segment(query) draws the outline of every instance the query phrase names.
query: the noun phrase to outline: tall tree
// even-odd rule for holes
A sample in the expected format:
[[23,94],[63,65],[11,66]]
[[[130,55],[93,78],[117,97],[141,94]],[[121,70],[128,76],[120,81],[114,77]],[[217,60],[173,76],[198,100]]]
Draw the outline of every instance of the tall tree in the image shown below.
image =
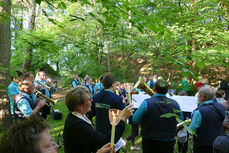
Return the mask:
[[10,117],[10,106],[7,96],[7,88],[9,84],[10,80],[10,69],[9,69],[11,53],[11,38],[10,25],[11,5],[10,0],[0,0],[0,86],[1,84],[0,93],[0,110],[2,110],[2,112],[0,112],[3,116],[3,123],[4,128],[8,127],[9,126],[11,122]]
[[[29,4],[29,13],[28,28],[29,31],[33,31],[35,30],[35,26],[36,12],[36,2],[35,0],[31,0]],[[33,52],[33,44],[29,44],[25,51],[26,57],[26,59],[23,64],[22,68],[24,72],[26,71],[30,71],[31,67]]]

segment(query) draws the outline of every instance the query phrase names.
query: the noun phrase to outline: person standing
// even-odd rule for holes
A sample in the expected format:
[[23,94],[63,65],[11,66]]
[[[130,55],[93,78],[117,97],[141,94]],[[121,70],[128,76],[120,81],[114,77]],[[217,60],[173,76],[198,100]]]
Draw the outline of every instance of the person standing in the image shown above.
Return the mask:
[[[39,71],[38,74],[38,80],[37,80],[34,82],[35,88],[40,90],[40,92],[49,98],[51,98],[51,94],[48,88],[48,84],[47,83],[49,82],[46,82],[46,77],[47,79],[45,72],[43,71]],[[42,114],[42,118],[47,119],[47,115],[51,113],[50,112],[51,106],[49,105],[45,105],[41,110]],[[50,103],[48,102],[47,102],[48,104]]]
[[[98,132],[94,130],[91,121],[86,117],[86,113],[88,113],[91,109],[91,105],[93,100],[91,99],[91,95],[89,89],[84,86],[79,85],[68,92],[65,98],[66,102],[65,102],[67,107],[70,112],[67,117],[65,121],[63,136],[64,144],[64,152],[67,153],[93,153],[102,146],[110,141],[111,131],[111,129],[104,134],[105,133]],[[115,138],[115,142],[117,142],[121,136],[125,128],[125,123],[124,121],[131,115],[132,115],[133,110],[132,110],[131,106],[127,106],[120,114],[120,122],[116,127]]]
[[85,86],[88,88],[91,94],[92,99],[94,95],[94,87],[92,83],[93,81],[92,77],[88,76],[87,75],[86,81],[84,85]]
[[8,90],[8,95],[10,102],[11,115],[13,116],[14,115],[14,111],[15,99],[16,95],[19,93],[18,84],[20,82],[23,80],[23,73],[19,71],[16,71],[18,76],[14,78],[13,79],[9,86],[8,87],[7,92]]
[[213,101],[215,94],[214,90],[211,86],[207,85],[205,85],[199,89],[198,94],[200,104],[198,108],[194,111],[192,115],[192,119],[191,123],[189,127],[197,134],[193,136],[193,153],[212,153],[213,151],[213,143],[216,137],[224,134],[224,130],[223,123],[225,116],[225,109],[223,105],[219,103]]
[[189,92],[191,88],[191,85],[188,83],[187,78],[188,77],[184,77],[182,80],[182,91],[185,91],[187,96],[188,94],[189,96]]
[[[93,97],[93,111],[92,109],[93,115],[96,115],[96,131],[106,134],[111,130],[111,126],[109,121],[108,110],[111,109],[117,109],[122,110],[124,109],[124,105],[122,101],[122,98],[114,93],[113,92],[115,83],[115,79],[113,75],[107,74],[106,76],[105,74],[102,81],[104,86],[104,90],[103,90],[97,94]],[[124,128],[125,127],[125,123],[123,123]]]
[[26,72],[24,76],[25,77],[25,81],[33,82],[34,78],[34,76],[32,72]]
[[101,76],[99,81],[100,82],[96,83],[94,90],[95,90],[95,94],[96,94],[103,90],[104,88],[102,82],[101,84],[103,77],[104,76]]
[[[155,84],[154,88],[155,94],[150,98],[143,101],[143,102],[134,114],[132,120],[133,124],[137,124],[141,122],[141,126],[142,144],[143,153],[173,153],[174,149],[175,140],[177,124],[176,117],[174,117],[178,114],[183,121],[183,115],[181,111],[180,112],[180,107],[178,103],[174,100],[167,97],[166,94],[168,91],[169,83],[164,80],[158,80]],[[162,115],[166,114],[169,113],[174,114],[174,116],[167,118],[166,117],[162,117]]]
[[78,74],[75,74],[74,76],[74,80],[72,82],[72,86],[75,87],[76,87],[76,86],[81,84],[80,78],[79,78]]
[[[156,74],[155,74],[152,76],[152,80],[149,80],[147,84],[151,89],[153,89],[155,84],[157,80],[158,79]],[[144,81],[145,81],[145,80],[144,79]]]
[[202,76],[198,76],[199,81],[197,82],[196,87],[196,88],[198,92],[199,88],[201,88],[203,84],[202,83],[202,78],[203,80]]
[[121,97],[124,105],[127,105],[128,99],[127,93],[125,89],[125,85],[124,82],[121,82],[121,83],[118,93],[119,91],[119,94]]
[[220,81],[220,89],[224,90],[225,92],[225,98],[224,99],[228,101],[229,95],[229,88],[228,79],[227,75],[223,75],[221,80]]
[[27,118],[31,118],[34,115],[46,104],[46,100],[45,99],[39,100],[37,104],[36,105],[32,99],[31,99],[30,95],[34,94],[33,93],[33,87],[34,89],[32,82],[27,81],[23,81],[19,83],[19,86],[20,92],[15,98],[15,112],[14,110],[15,115],[15,119],[18,120],[22,120]]

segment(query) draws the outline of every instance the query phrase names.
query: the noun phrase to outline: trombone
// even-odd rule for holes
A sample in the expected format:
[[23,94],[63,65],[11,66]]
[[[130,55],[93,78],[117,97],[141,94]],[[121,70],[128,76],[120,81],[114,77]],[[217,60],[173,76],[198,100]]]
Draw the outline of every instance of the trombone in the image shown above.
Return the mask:
[[46,102],[50,102],[52,105],[56,104],[57,101],[50,98],[43,94],[35,88],[34,89],[36,93],[35,94],[36,99],[40,99],[40,97],[38,96],[40,96],[46,99]]

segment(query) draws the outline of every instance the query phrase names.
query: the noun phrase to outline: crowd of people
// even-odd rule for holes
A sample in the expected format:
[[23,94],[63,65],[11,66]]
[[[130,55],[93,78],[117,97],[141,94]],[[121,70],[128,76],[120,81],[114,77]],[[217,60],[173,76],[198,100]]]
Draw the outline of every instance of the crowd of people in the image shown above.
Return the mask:
[[[72,89],[65,95],[65,103],[69,111],[65,121],[63,133],[64,153],[109,153],[113,148],[114,152],[119,152],[120,146],[125,147],[126,142],[131,141],[131,150],[142,150],[143,153],[173,153],[176,140],[177,133],[186,132],[186,136],[185,141],[180,141],[178,145],[179,149],[179,153],[186,153],[188,148],[188,139],[192,134],[193,140],[193,153],[224,153],[229,146],[225,148],[226,144],[228,140],[223,136],[229,127],[229,120],[227,114],[229,107],[228,101],[229,87],[226,76],[223,76],[217,90],[208,84],[206,80],[200,77],[196,85],[197,92],[196,96],[198,100],[197,107],[192,113],[182,111],[177,101],[167,96],[169,89],[169,81],[155,75],[147,82],[147,78],[143,76],[143,81],[154,91],[153,96],[143,101],[139,108],[134,109],[132,105],[125,87],[125,83],[116,81],[114,76],[110,74],[104,74],[94,86],[92,77],[87,75],[82,79],[76,73],[72,82]],[[43,98],[38,98],[35,91],[40,92],[47,97],[51,98],[51,94],[55,89],[51,82],[43,71],[38,72],[37,77],[34,81],[33,73],[28,72],[24,75],[18,71],[18,77],[13,79],[8,88],[8,93],[10,101],[11,113],[13,117],[17,121],[5,134],[0,142],[0,152],[3,150],[14,153],[21,152],[36,152],[40,153],[45,152],[57,152],[58,146],[53,140],[48,130],[48,126],[44,120],[50,112],[50,102]],[[109,143],[111,139],[111,126],[108,113],[110,109],[116,109],[121,110],[119,117],[120,121],[115,128],[115,133],[114,142],[119,145],[112,147]],[[189,96],[191,86],[187,78],[183,78],[181,82],[182,89],[179,93],[180,96]],[[191,118],[188,132],[182,127],[179,132],[177,127],[178,121],[185,120]],[[131,125],[131,132],[127,139],[123,141],[122,137],[125,127],[126,119]],[[142,148],[135,146],[135,139],[139,134],[139,126],[141,126]],[[135,93],[143,92],[138,87]],[[21,143],[25,144],[26,148],[20,147]],[[92,118],[96,117],[94,124]]]

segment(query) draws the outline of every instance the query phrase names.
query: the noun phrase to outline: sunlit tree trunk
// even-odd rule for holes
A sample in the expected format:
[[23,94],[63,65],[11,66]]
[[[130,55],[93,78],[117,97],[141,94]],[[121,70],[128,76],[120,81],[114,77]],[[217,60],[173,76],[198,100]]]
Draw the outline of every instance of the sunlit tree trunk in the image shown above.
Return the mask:
[[[35,0],[31,0],[29,6],[29,13],[30,17],[29,15],[28,26],[28,30],[34,31],[35,30],[35,26],[36,12],[36,4]],[[32,58],[33,54],[33,50],[32,45],[28,44],[27,48],[25,50],[26,58],[23,64],[22,68],[24,72],[29,71],[30,71],[31,67]]]
[[10,0],[0,0],[1,5],[0,6],[0,15],[1,13],[0,22],[0,65],[1,69],[0,74],[0,114],[3,120],[3,126],[5,130],[11,124],[10,109],[10,104],[8,100],[7,93],[7,88],[10,82],[10,66],[11,46],[11,40],[10,23],[11,5]]
[[108,72],[111,72],[111,68],[110,64],[111,66],[110,61],[110,39],[108,35],[107,45],[108,57],[107,56],[108,66]]

